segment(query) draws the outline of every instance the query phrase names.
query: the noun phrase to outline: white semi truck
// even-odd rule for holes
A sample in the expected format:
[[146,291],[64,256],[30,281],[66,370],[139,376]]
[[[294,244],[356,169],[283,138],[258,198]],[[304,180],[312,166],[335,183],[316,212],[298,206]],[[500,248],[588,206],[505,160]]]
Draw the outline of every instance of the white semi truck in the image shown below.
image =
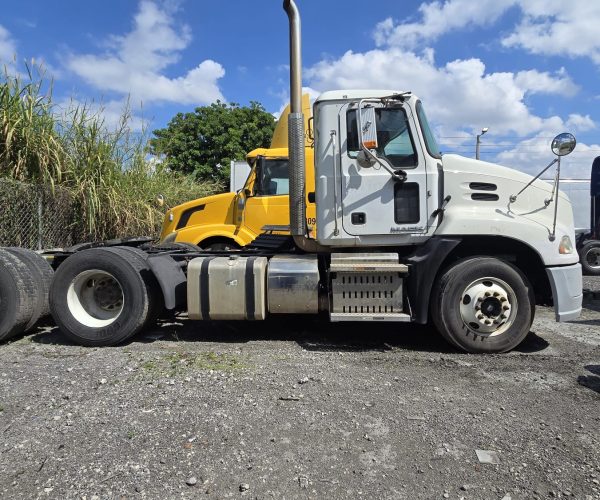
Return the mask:
[[[304,121],[301,104],[300,16],[294,0],[283,1],[290,25],[290,78],[291,112],[289,119],[290,192],[290,236],[266,234],[239,251],[201,251],[191,248],[141,250],[132,246],[99,244],[95,247],[53,255],[55,271],[49,294],[50,311],[57,325],[67,336],[86,346],[112,345],[126,340],[154,320],[163,309],[186,309],[191,320],[263,320],[270,315],[327,313],[330,321],[432,323],[452,345],[469,352],[505,352],[517,346],[526,336],[533,321],[536,304],[553,304],[558,322],[578,318],[582,300],[581,268],[576,250],[572,208],[568,198],[559,189],[559,175],[553,185],[514,170],[454,155],[441,155],[420,99],[410,92],[391,90],[339,90],[322,93],[314,103],[311,133],[314,138],[315,192],[306,192],[304,180]],[[557,156],[569,153],[576,144],[571,134],[560,134],[551,145]],[[316,232],[306,226],[305,207],[308,202],[316,202]]]

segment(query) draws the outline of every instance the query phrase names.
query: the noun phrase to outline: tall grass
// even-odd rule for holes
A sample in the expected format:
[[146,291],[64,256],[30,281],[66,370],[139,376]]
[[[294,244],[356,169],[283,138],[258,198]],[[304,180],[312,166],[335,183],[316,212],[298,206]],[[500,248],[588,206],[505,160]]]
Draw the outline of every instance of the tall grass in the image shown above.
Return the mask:
[[76,211],[74,215],[79,239],[103,239],[144,234],[156,236],[164,216],[154,199],[161,193],[171,206],[215,191],[216,186],[196,182],[190,177],[168,171],[147,155],[147,137],[145,132],[132,133],[130,108],[126,104],[117,127],[106,126],[101,108],[94,110],[90,105],[72,102],[62,111],[53,101],[51,82],[46,84],[42,74],[29,69],[25,78],[9,75],[5,70],[0,80],[0,176],[28,182],[62,186],[71,192],[75,202]]

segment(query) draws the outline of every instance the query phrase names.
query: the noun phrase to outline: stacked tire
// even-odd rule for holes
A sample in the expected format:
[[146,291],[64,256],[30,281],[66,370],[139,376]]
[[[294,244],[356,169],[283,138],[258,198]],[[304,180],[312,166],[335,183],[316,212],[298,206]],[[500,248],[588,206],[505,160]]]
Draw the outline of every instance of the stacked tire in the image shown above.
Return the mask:
[[0,342],[7,340],[19,334],[32,330],[40,319],[48,315],[49,311],[48,297],[53,275],[53,271],[49,263],[40,255],[30,250],[19,248],[0,248]]

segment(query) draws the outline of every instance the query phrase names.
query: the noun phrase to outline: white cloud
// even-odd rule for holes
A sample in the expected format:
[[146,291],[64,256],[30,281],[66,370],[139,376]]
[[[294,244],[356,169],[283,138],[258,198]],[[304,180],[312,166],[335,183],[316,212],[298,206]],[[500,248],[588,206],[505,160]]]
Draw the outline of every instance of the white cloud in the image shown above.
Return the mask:
[[531,94],[537,93],[558,94],[569,96],[575,95],[578,89],[567,74],[565,69],[561,68],[554,77],[547,72],[541,72],[534,70],[521,71],[516,74],[515,79],[515,83],[525,91]]
[[94,54],[72,55],[68,58],[67,67],[90,84],[100,90],[132,95],[132,102],[170,101],[185,104],[207,104],[219,99],[224,100],[217,81],[225,75],[224,68],[218,63],[209,59],[205,60],[182,76],[171,78],[162,73],[166,68],[179,60],[181,52],[188,46],[191,40],[190,28],[184,25],[176,27],[172,9],[161,7],[149,0],[142,0],[135,16],[133,30],[123,36],[112,36],[105,42],[107,53],[100,55]]
[[486,26],[494,23],[512,7],[518,8],[522,17],[519,22],[510,33],[501,40],[502,44],[507,47],[521,48],[531,53],[547,55],[563,55],[571,57],[590,57],[596,64],[600,64],[600,38],[597,33],[600,22],[600,2],[596,0],[573,0],[566,2],[559,0],[459,0],[447,0],[421,4],[419,8],[420,19],[413,22],[396,22],[389,17],[378,24],[373,34],[377,46],[396,46],[406,48],[415,48],[426,42],[435,40],[447,33],[460,29]]
[[347,52],[337,60],[322,61],[306,71],[309,84],[316,89],[323,90],[337,88],[388,88],[398,90],[413,90],[423,99],[431,119],[442,128],[445,135],[457,136],[463,131],[478,131],[485,125],[498,134],[515,133],[523,136],[537,132],[547,125],[561,120],[556,117],[545,118],[533,114],[524,101],[526,96],[533,93],[562,94],[572,95],[576,87],[563,69],[556,75],[532,70],[515,73],[505,72],[487,73],[484,63],[480,59],[457,60],[448,63],[441,67],[436,66],[432,49],[419,54],[396,47],[392,47],[385,50],[377,49],[364,53]]
[[142,109],[131,105],[127,98],[96,102],[97,101],[85,101],[73,98],[60,101],[56,105],[55,111],[68,121],[76,112],[79,113],[84,110],[89,117],[97,117],[108,131],[115,131],[123,125],[131,132],[141,132],[148,126],[148,120],[142,116]]
[[564,55],[572,57],[590,57],[596,64],[600,64],[600,38],[597,33],[600,25],[600,3],[596,0],[571,0],[567,2],[556,0],[522,0],[520,4],[524,17],[512,33],[503,39],[502,43],[509,47],[520,47],[534,54],[555,55]]
[[[533,137],[520,142],[512,147],[501,152],[493,159],[500,164],[520,170],[534,175],[540,172],[554,157],[550,150],[550,146],[552,134],[548,136],[548,131],[543,131]],[[592,144],[578,143],[573,153],[561,159],[561,178],[570,178],[585,179],[590,177],[591,166],[594,158],[600,155],[600,144]],[[554,169],[545,173],[544,178],[552,178]]]
[[8,65],[12,64],[13,61],[16,54],[16,45],[9,31],[0,24],[0,63]]
[[413,48],[425,41],[434,40],[447,32],[471,26],[485,26],[494,22],[509,8],[515,4],[516,0],[448,0],[444,2],[435,1],[430,3],[424,3],[418,8],[422,19],[417,22],[405,22],[396,24],[392,19],[388,18],[377,25],[373,35],[378,46],[386,45]]
[[595,129],[597,127],[596,123],[592,120],[590,116],[588,115],[583,116],[578,114],[570,114],[568,119],[566,122],[566,126],[568,130],[579,131],[583,132]]

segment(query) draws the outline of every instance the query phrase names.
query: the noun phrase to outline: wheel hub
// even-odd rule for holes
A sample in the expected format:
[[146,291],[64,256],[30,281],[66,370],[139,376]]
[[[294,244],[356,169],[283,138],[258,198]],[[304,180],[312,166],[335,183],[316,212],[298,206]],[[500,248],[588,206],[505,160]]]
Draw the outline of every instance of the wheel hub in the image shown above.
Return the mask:
[[104,278],[99,280],[89,280],[88,287],[93,287],[94,298],[100,308],[107,311],[111,311],[121,306],[122,304],[122,292],[117,282],[112,278]]
[[475,281],[466,287],[461,297],[460,314],[465,326],[477,334],[496,335],[507,329],[513,321],[516,314],[516,295],[510,286],[498,278],[484,278]]

